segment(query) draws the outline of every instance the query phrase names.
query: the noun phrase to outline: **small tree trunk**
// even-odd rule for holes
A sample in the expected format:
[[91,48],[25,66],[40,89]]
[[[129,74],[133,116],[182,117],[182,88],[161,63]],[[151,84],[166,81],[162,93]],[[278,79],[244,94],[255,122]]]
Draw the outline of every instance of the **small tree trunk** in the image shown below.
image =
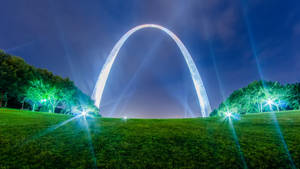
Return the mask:
[[258,99],[256,99],[256,104],[259,112],[261,112],[260,107],[260,102],[259,104]]
[[260,112],[263,112],[262,107],[262,103],[260,103]]
[[23,100],[21,109],[23,110],[24,108],[24,102]]
[[277,111],[279,111],[279,106],[276,104]]
[[52,113],[55,113],[55,108],[56,110],[57,103],[53,103],[55,104],[52,104]]
[[32,108],[32,112],[34,112],[35,108],[35,104],[33,104]]
[[273,112],[273,110],[272,105],[269,105],[270,111]]

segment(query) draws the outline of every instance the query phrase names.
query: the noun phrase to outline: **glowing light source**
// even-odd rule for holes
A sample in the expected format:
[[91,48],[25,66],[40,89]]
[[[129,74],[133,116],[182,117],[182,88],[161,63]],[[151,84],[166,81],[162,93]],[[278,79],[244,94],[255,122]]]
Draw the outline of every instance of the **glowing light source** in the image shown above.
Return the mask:
[[268,105],[270,110],[273,111],[273,105],[276,105],[274,101],[272,99],[268,98],[265,102],[266,102],[266,105]]
[[82,116],[86,116],[87,114],[87,112],[86,111],[82,111],[81,115],[82,113]]
[[270,99],[268,99],[267,102],[268,105],[273,105],[274,103],[274,101]]
[[127,116],[125,116],[124,115],[123,120],[127,120]]
[[138,26],[130,30],[124,35],[121,38],[116,44],[110,53],[101,71],[95,86],[92,97],[95,102],[95,106],[100,107],[102,97],[105,86],[112,66],[117,56],[119,51],[125,42],[132,34],[141,29],[148,28],[153,28],[161,30],[168,34],[176,43],[177,45],[180,49],[184,57],[189,69],[198,98],[199,103],[202,115],[202,117],[208,117],[211,110],[210,104],[207,95],[205,88],[200,75],[196,66],[190,54],[180,39],[172,32],[166,28],[163,27],[159,25],[151,24],[146,24]]
[[231,118],[232,117],[232,113],[230,112],[226,112],[225,115],[227,118]]
[[232,111],[228,111],[224,113],[224,120],[231,120],[229,121],[234,120],[240,120],[240,114],[237,113]]

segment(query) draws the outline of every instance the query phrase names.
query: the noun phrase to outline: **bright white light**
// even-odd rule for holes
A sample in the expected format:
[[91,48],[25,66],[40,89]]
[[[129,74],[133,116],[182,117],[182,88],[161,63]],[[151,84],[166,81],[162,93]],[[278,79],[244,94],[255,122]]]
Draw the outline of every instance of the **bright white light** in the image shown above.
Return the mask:
[[227,112],[226,111],[225,116],[229,118],[232,117],[232,113],[231,112]]
[[208,117],[211,110],[210,104],[207,95],[205,88],[200,75],[196,66],[190,54],[180,39],[172,32],[166,28],[163,27],[159,25],[151,24],[146,24],[135,27],[122,36],[120,40],[118,41],[110,53],[103,66],[95,86],[92,97],[95,103],[93,104],[99,108],[100,106],[103,93],[111,68],[117,56],[119,51],[125,42],[132,34],[141,29],[148,28],[153,28],[161,30],[168,34],[176,43],[177,45],[180,49],[184,57],[190,71],[190,72],[194,85],[198,98],[199,103],[202,115],[202,117]]
[[[273,107],[272,109],[273,105],[276,105],[277,106],[273,100],[269,99],[267,99],[266,102],[265,106],[266,105],[268,105],[270,110],[273,111]],[[277,110],[278,110],[278,109],[277,108]]]
[[124,116],[123,119],[126,120],[127,120],[127,116]]
[[82,113],[82,116],[86,116],[87,114],[87,112],[86,111],[82,111],[81,115]]
[[267,102],[268,105],[273,105],[274,103],[274,101],[270,99],[268,99]]

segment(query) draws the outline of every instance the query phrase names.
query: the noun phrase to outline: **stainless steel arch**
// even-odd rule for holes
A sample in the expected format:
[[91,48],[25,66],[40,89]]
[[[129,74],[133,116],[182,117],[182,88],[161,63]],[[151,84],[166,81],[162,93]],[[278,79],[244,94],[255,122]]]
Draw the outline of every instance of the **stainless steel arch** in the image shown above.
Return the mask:
[[95,106],[100,107],[100,105],[103,93],[111,68],[120,49],[128,38],[135,32],[141,29],[146,28],[155,28],[163,31],[169,35],[176,43],[177,45],[180,49],[184,57],[190,71],[195,89],[197,94],[200,107],[202,115],[202,117],[207,117],[211,111],[210,103],[209,102],[206,91],[204,87],[203,83],[197,68],[190,54],[180,39],[172,32],[166,28],[163,27],[159,25],[151,24],[144,24],[135,27],[127,32],[126,34],[121,37],[121,38],[116,44],[110,53],[101,71],[92,95],[92,98],[95,102]]

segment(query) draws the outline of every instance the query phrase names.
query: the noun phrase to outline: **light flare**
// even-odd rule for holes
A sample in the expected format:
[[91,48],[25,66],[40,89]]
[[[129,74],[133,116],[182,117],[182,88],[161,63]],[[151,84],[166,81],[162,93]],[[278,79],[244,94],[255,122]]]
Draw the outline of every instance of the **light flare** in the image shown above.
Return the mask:
[[52,126],[41,132],[36,135],[35,135],[28,139],[24,141],[23,142],[21,145],[22,146],[27,144],[39,138],[48,134],[61,127],[80,117],[82,116],[80,115],[78,115],[73,117],[69,119],[67,119],[67,120],[60,123]]
[[232,117],[232,113],[230,112],[226,112],[225,115],[227,118],[231,118]]
[[84,117],[83,115],[83,123],[86,130],[87,137],[88,141],[89,149],[90,147],[90,152],[92,157],[93,163],[93,168],[97,169],[97,160],[95,154],[93,143],[91,134],[88,122],[85,115]]
[[83,115],[85,117],[88,113],[86,111],[82,111],[81,115],[82,113],[82,117]]

